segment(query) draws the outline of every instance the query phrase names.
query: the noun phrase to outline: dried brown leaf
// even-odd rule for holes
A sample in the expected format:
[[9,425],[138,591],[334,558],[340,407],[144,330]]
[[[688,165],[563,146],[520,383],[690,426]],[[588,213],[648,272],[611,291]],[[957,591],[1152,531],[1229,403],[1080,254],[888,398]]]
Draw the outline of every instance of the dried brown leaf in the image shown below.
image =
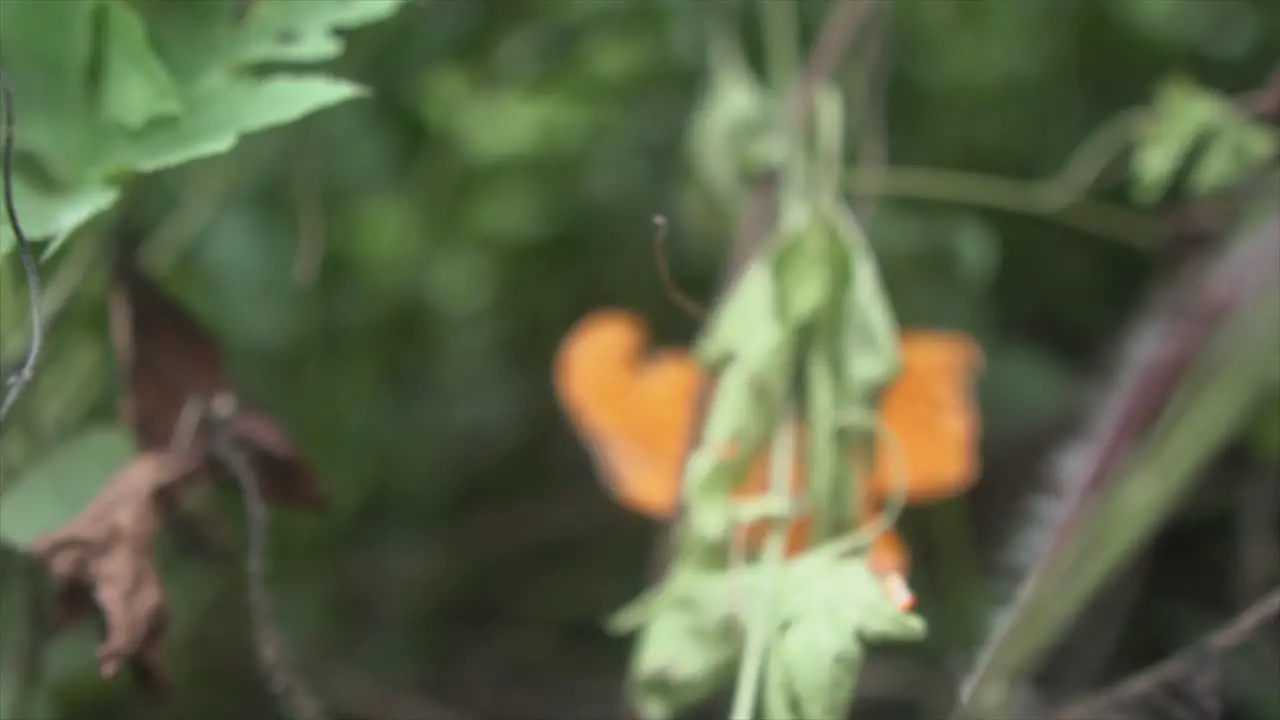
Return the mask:
[[[287,432],[267,413],[242,407],[216,342],[194,316],[138,270],[126,262],[117,269],[110,294],[109,315],[112,337],[124,387],[120,407],[122,421],[134,431],[140,450],[157,451],[177,445],[207,454],[213,446],[211,433],[228,432],[250,456],[266,502],[310,509],[322,509],[326,504],[311,465],[301,456]],[[196,417],[183,417],[192,410],[198,411]]]
[[269,415],[260,411],[245,409],[238,412],[230,421],[227,430],[231,437],[246,449],[259,482],[259,490],[265,502],[320,510],[327,505],[318,486],[313,469],[305,458],[301,456],[290,437]]
[[112,339],[122,377],[121,412],[123,423],[132,429],[141,450],[158,450],[169,446],[184,408],[190,399],[210,400],[220,394],[233,392],[219,347],[194,317],[142,274],[132,269],[124,269],[116,275],[109,297],[109,316]]
[[199,474],[199,458],[189,453],[144,452],[115,474],[100,494],[82,511],[61,528],[34,540],[28,551],[44,563],[57,584],[56,627],[64,627],[81,619],[95,606],[104,621],[104,638],[96,651],[102,676],[113,677],[123,662],[129,663],[140,683],[154,692],[163,691],[167,683],[161,659],[161,643],[167,620],[167,606],[163,585],[155,560],[155,539],[167,510],[183,484]]

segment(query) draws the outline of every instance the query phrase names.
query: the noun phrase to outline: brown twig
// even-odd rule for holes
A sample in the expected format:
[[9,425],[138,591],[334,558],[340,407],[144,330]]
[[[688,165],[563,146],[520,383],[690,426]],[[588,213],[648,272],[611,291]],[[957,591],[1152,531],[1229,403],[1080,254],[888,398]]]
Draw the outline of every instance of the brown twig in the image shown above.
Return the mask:
[[[870,33],[866,47],[862,53],[863,62],[861,83],[859,88],[861,115],[859,122],[862,137],[857,155],[857,164],[862,171],[874,177],[882,174],[888,163],[888,126],[885,102],[892,61],[891,16],[885,12]],[[881,199],[873,195],[856,198],[855,213],[860,219],[864,226],[869,226]]]
[[706,308],[681,289],[675,281],[671,272],[666,242],[669,231],[669,222],[665,216],[658,215],[653,218],[657,229],[653,242],[655,262],[663,288],[671,301],[691,316],[697,319],[703,318],[706,313]]
[[1246,641],[1263,625],[1280,615],[1280,586],[1276,588],[1216,631],[1191,646],[1102,692],[1073,703],[1052,715],[1053,720],[1068,720],[1078,718],[1101,718],[1111,714],[1108,709],[1153,693],[1161,686],[1176,680],[1192,665],[1207,653],[1212,656],[1220,656]]
[[248,458],[225,433],[219,433],[212,452],[239,485],[246,513],[246,566],[250,611],[255,643],[263,673],[267,676],[273,693],[293,720],[325,720],[328,716],[321,701],[308,686],[297,669],[286,642],[280,634],[267,581],[267,525],[268,511],[262,495],[261,483]]

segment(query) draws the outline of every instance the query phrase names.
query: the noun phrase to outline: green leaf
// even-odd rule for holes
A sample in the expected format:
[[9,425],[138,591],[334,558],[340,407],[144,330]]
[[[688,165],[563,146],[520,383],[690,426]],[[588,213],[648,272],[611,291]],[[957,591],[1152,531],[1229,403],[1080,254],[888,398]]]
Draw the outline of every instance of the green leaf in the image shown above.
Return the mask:
[[[22,227],[31,241],[46,240],[51,243],[49,252],[60,245],[75,229],[112,206],[119,199],[120,191],[107,185],[87,184],[71,189],[57,190],[40,188],[30,183],[21,174],[14,174],[14,201],[19,210]],[[14,240],[13,231],[6,221],[0,224],[0,257],[4,256],[12,247]]]
[[751,69],[733,32],[723,24],[712,24],[707,50],[709,84],[690,120],[686,140],[694,174],[716,203],[719,211],[729,214],[734,212],[745,194],[749,172],[758,168],[762,158],[753,156],[776,144],[769,141],[771,110],[766,92]]
[[833,269],[848,262],[822,226],[816,224],[785,240],[772,265],[778,290],[779,315],[782,322],[792,328],[807,322],[826,304],[835,285]]
[[[780,673],[786,678],[775,686],[775,691],[783,688],[794,711],[784,716],[772,715],[768,717],[811,718],[846,717],[852,701],[867,642],[917,641],[925,635],[923,618],[898,608],[864,558],[857,556],[833,556],[829,549],[840,545],[834,541],[807,554],[788,568],[778,641],[770,663],[781,663]],[[783,700],[776,700],[765,705],[781,705]]]
[[70,2],[34,2],[30,0],[6,0],[0,3],[0,60],[14,100],[18,128],[15,139],[17,148],[37,156],[44,171],[59,184],[73,182],[80,174],[80,159],[93,143],[92,121],[95,116],[88,91],[92,48],[92,20],[98,5],[97,0]]
[[1199,195],[1232,185],[1264,163],[1273,161],[1280,146],[1280,133],[1241,114],[1229,99],[1198,86],[1186,78],[1176,77],[1165,82],[1158,88],[1149,119],[1141,134],[1131,162],[1131,197],[1140,204],[1154,204],[1166,195],[1177,180],[1178,172],[1187,162],[1202,140],[1206,143],[1203,154],[1193,164],[1188,180],[1188,190]]
[[758,368],[774,356],[787,339],[786,328],[777,315],[776,278],[766,259],[757,259],[750,264],[730,289],[720,310],[712,317],[697,344],[696,352],[703,365],[714,369],[734,359]]
[[1269,126],[1252,122],[1239,122],[1225,125],[1209,144],[1193,167],[1187,181],[1187,187],[1192,193],[1200,195],[1211,193],[1231,186],[1259,166],[1274,159],[1280,149],[1280,134]]
[[865,400],[869,400],[897,374],[900,364],[898,347],[899,337],[898,327],[888,300],[876,259],[860,226],[847,208],[842,208],[835,220],[836,230],[852,249],[849,256],[852,280],[849,284],[846,311],[851,320],[846,325],[845,347],[853,349],[848,355],[848,362],[843,370],[846,386]]
[[713,574],[683,571],[672,576],[662,587],[663,597],[652,606],[659,609],[638,637],[628,680],[628,696],[642,720],[669,720],[690,706],[709,696],[732,676],[735,659],[741,648],[741,635],[730,611],[729,586],[723,573]]
[[119,138],[112,150],[101,162],[99,173],[108,175],[127,170],[151,172],[231,150],[242,135],[295,121],[316,111],[365,94],[361,86],[348,81],[317,75],[275,75],[262,81],[245,78],[230,78],[203,86],[187,101],[191,111],[180,120],[158,123],[143,133]]
[[103,116],[130,130],[138,130],[154,119],[179,115],[184,109],[173,79],[151,48],[143,21],[128,5],[118,0],[104,4],[105,40],[103,54],[101,101]]
[[135,451],[131,437],[120,428],[104,426],[91,429],[60,445],[48,456],[37,462],[10,486],[5,487],[0,504],[0,542],[19,548],[25,547],[39,536],[57,529],[83,510],[106,484],[112,475],[132,457]]
[[313,63],[336,58],[343,52],[345,43],[336,31],[364,26],[391,17],[408,0],[329,0],[325,2],[262,2],[253,10],[243,38],[239,42],[234,56],[243,63]]
[[[364,94],[360,85],[318,74],[249,74],[249,67],[264,62],[313,62],[335,58],[345,46],[337,32],[389,17],[405,0],[261,3],[242,24],[234,22],[230,2],[128,4],[122,0],[52,3],[39,0],[9,0],[0,4],[0,46],[18,117],[17,144],[24,154],[15,174],[15,188],[24,224],[32,240],[56,240],[53,249],[80,225],[111,206],[120,195],[114,184],[133,173],[151,172],[229,151],[243,135],[284,124]],[[100,47],[94,48],[93,13],[101,6],[104,13]],[[11,247],[11,230],[0,228],[0,253]],[[91,67],[95,51],[100,57],[100,67]]]

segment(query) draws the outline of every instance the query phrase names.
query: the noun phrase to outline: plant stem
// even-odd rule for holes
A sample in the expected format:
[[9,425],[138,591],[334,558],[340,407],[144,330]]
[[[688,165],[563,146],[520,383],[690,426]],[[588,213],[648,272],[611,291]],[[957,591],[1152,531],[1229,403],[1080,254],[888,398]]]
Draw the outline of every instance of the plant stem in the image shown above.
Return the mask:
[[1096,589],[1165,521],[1205,465],[1229,440],[1259,401],[1275,387],[1275,369],[1280,349],[1280,290],[1271,289],[1229,321],[1165,406],[1164,415],[1130,455],[1105,493],[1091,501],[1091,507],[1048,559],[1024,581],[1012,608],[980,653],[962,691],[962,701],[953,718],[983,718],[1003,713],[1012,682],[1036,664]]
[[864,172],[853,168],[847,177],[846,189],[854,194],[904,198],[952,203],[1054,218],[1063,224],[1141,250],[1150,250],[1159,230],[1158,221],[1144,214],[1082,198],[1070,203],[1063,202],[1063,189],[1054,178],[1037,181],[1018,180],[979,173],[939,168],[898,166]]
[[[763,565],[759,596],[753,599],[746,637],[743,659],[737,678],[730,714],[730,720],[753,720],[759,697],[759,681],[773,634],[773,616],[778,582],[785,560],[785,551],[790,518],[774,519],[760,560]],[[791,472],[795,455],[794,412],[789,409],[784,415],[770,445],[769,492],[775,498],[787,498],[791,489]]]
[[768,78],[780,98],[797,79],[801,60],[800,55],[799,30],[796,16],[798,3],[778,0],[759,0],[759,11]]
[[954,203],[1056,218],[1065,225],[1144,250],[1150,249],[1152,240],[1160,231],[1159,223],[1147,215],[1117,206],[1090,200],[1087,194],[1112,184],[1103,176],[1132,143],[1139,127],[1149,116],[1148,108],[1138,107],[1123,112],[1111,118],[1084,140],[1057,173],[1039,180],[1018,180],[968,171],[922,167],[894,167],[854,170],[849,173],[847,189],[856,195],[888,196]]

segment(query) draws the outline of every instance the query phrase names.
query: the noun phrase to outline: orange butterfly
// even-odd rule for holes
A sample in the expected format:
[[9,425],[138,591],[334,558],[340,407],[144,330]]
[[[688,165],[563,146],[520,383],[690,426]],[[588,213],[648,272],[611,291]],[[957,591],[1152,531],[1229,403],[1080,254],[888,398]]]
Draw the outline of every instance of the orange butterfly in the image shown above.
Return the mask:
[[[644,320],[627,311],[608,309],[591,313],[572,328],[559,349],[554,369],[555,389],[561,405],[584,442],[603,481],[624,507],[657,520],[671,517],[679,505],[683,467],[692,437],[696,401],[707,375],[689,351],[670,347],[650,352]],[[895,490],[895,452],[906,464],[905,496],[908,502],[923,503],[951,497],[969,488],[978,473],[977,443],[981,422],[973,395],[973,374],[982,362],[981,350],[964,334],[936,331],[905,332],[902,342],[903,370],[882,396],[880,414],[899,447],[888,446],[889,439],[881,439],[861,505],[868,521]],[[870,552],[872,565],[890,584],[895,594],[908,593],[903,578],[910,568],[909,553],[900,535],[890,529],[877,540]],[[762,492],[766,485],[766,461],[757,457],[739,494],[747,497]],[[795,553],[807,546],[810,529],[806,517],[793,522],[788,551]],[[797,457],[793,474],[795,489],[801,489],[805,472],[802,457]]]

